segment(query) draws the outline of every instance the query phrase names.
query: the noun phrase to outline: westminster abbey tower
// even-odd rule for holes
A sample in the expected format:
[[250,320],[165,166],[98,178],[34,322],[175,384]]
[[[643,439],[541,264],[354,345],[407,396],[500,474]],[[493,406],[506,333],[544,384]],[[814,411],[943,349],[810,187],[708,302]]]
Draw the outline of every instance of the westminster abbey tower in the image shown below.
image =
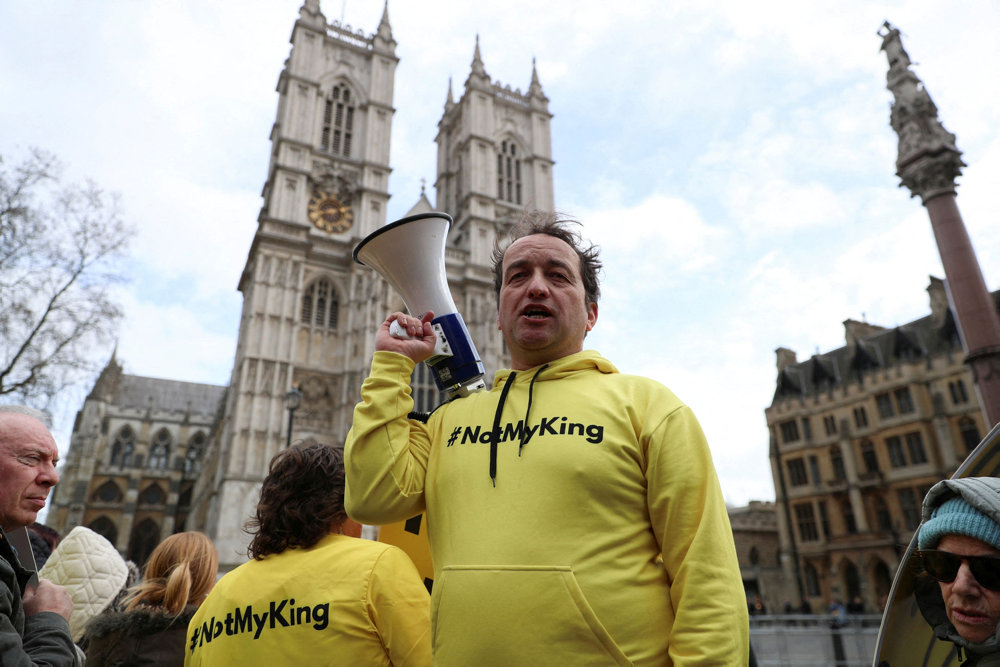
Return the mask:
[[[372,35],[326,19],[317,0],[305,0],[291,30],[291,50],[277,81],[278,103],[257,225],[238,286],[244,298],[230,384],[228,388],[124,375],[113,358],[78,414],[62,482],[57,489],[48,522],[63,534],[82,524],[106,535],[125,556],[141,562],[160,539],[177,530],[204,530],[218,545],[222,567],[227,570],[245,560],[247,538],[241,529],[253,511],[268,462],[288,442],[310,437],[333,444],[343,443],[374,348],[374,332],[390,311],[403,308],[401,299],[371,270],[353,262],[351,252],[360,240],[387,222],[392,124],[408,120],[394,108],[395,75],[399,60],[386,6]],[[506,354],[496,324],[490,258],[493,245],[523,209],[552,209],[554,204],[549,106],[533,66],[526,93],[493,81],[486,71],[476,38],[469,75],[457,101],[449,81],[437,135],[436,203],[421,193],[410,213],[440,210],[454,217],[446,252],[449,283],[491,379],[493,371],[506,365]],[[415,396],[426,410],[439,400],[430,375],[421,365],[413,377]],[[294,387],[302,393],[290,430],[285,395]]]

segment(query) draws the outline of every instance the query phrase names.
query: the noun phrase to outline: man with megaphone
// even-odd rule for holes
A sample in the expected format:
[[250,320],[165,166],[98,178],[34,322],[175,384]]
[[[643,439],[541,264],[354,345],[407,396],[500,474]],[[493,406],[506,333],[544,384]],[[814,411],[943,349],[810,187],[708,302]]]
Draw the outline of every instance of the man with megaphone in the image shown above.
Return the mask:
[[[747,665],[749,646],[747,611],[731,528],[709,449],[695,415],[664,386],[647,378],[624,375],[595,351],[583,351],[584,338],[597,322],[600,261],[596,247],[586,246],[569,221],[547,213],[527,214],[493,255],[498,324],[510,353],[511,369],[498,372],[490,391],[476,391],[442,405],[423,423],[407,418],[413,407],[409,384],[414,365],[433,355],[436,339],[431,312],[420,318],[397,312],[389,316],[376,334],[376,350],[346,444],[347,512],[358,521],[382,525],[426,512],[434,575],[432,604],[434,663],[439,665],[640,664],[677,665]],[[389,332],[394,322],[411,336],[405,339]]]

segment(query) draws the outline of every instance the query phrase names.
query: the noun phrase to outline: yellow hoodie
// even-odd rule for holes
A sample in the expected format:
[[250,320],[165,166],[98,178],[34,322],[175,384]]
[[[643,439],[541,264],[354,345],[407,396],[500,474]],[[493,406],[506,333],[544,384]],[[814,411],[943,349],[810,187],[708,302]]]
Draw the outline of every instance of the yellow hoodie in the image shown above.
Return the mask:
[[727,513],[705,437],[694,415],[665,386],[646,378],[623,375],[596,353],[587,350],[528,371],[499,371],[492,389],[441,406],[424,425],[406,418],[413,405],[408,384],[414,363],[400,354],[376,351],[346,443],[346,509],[355,520],[378,524],[403,520],[426,510],[435,577],[431,604],[434,662],[439,665],[643,664],[676,665],[747,665],[749,638],[746,602]]
[[328,535],[309,549],[294,548],[245,563],[227,574],[217,583],[188,625],[184,665],[188,667],[230,665],[303,665],[425,666],[431,664],[428,594],[413,564],[402,550],[388,545],[341,535]]

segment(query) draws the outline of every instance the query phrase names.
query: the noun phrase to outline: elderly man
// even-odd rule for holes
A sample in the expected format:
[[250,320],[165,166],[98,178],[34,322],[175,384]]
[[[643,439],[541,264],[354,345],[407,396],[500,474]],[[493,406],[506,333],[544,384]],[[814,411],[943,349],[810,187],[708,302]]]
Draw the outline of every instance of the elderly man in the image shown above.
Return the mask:
[[58,460],[58,451],[55,441],[42,421],[43,413],[19,406],[0,406],[0,665],[23,665],[40,663],[50,665],[78,665],[77,655],[70,633],[68,621],[73,608],[72,600],[64,588],[42,579],[34,589],[25,586],[31,573],[22,568],[6,535],[10,531],[24,528],[34,522],[37,514],[44,507],[49,492],[59,479],[55,467]]
[[963,658],[963,667],[1000,665],[1000,637],[997,626],[1000,619],[1000,478],[961,478],[942,481],[931,488],[923,503],[923,521],[918,532],[918,555],[925,571],[938,582],[938,587],[917,586],[917,599],[922,612],[940,639],[953,642]]
[[[516,226],[510,243],[493,254],[498,321],[513,367],[497,373],[493,388],[444,404],[423,424],[406,418],[413,405],[409,383],[413,366],[431,355],[435,338],[428,313],[421,319],[395,312],[376,334],[376,350],[347,441],[347,510],[356,520],[379,524],[405,519],[426,510],[435,575],[432,602],[434,664],[442,665],[636,664],[677,665],[746,665],[749,657],[747,609],[729,521],[709,449],[694,414],[664,386],[647,378],[623,375],[595,351],[582,351],[584,338],[597,322],[600,262],[596,248],[585,246],[569,221],[535,213]],[[393,319],[417,339],[398,339],[388,333]]]

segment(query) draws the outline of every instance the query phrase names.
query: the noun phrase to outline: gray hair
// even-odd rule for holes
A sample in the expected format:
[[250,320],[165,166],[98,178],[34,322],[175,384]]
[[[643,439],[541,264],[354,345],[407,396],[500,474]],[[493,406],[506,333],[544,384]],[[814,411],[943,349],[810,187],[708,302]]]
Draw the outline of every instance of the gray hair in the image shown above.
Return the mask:
[[47,429],[51,429],[51,415],[47,412],[23,405],[0,405],[0,414],[6,413],[11,414],[20,414],[28,416],[35,419],[43,424]]

